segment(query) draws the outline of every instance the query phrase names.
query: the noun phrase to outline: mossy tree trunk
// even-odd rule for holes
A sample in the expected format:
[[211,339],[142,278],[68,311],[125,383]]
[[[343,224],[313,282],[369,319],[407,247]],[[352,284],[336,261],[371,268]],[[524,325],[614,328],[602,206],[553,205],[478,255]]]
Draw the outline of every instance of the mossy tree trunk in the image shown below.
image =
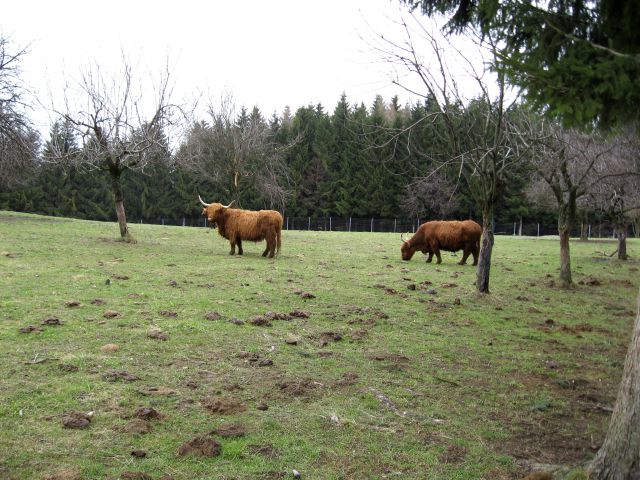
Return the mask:
[[589,478],[595,480],[632,480],[640,478],[640,413],[640,294],[638,300],[638,307],[631,342],[628,349],[625,361],[622,378],[607,435],[589,470]]

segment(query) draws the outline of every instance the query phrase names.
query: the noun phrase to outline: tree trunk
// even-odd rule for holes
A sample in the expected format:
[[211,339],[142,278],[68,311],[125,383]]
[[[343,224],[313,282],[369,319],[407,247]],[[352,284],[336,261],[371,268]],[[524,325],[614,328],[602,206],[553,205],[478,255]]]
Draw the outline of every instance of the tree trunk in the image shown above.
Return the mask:
[[490,207],[483,210],[483,219],[482,236],[476,275],[476,287],[479,293],[489,293],[490,270],[492,250],[494,242],[494,223],[493,208]]
[[560,206],[558,217],[558,229],[560,240],[560,280],[563,288],[568,288],[573,285],[572,280],[570,253],[570,235],[574,223],[575,209],[572,209],[570,204]]
[[618,237],[617,235],[618,243],[618,260],[627,260],[628,258],[627,252],[626,235],[626,229],[623,225],[618,231]]
[[638,300],[638,307],[631,342],[627,352],[622,378],[607,435],[589,470],[589,478],[596,480],[630,480],[640,478],[640,423],[638,419],[640,415],[640,294]]
[[124,205],[124,199],[120,179],[120,172],[111,172],[112,190],[114,200],[116,213],[122,240],[135,243],[135,240],[128,230]]

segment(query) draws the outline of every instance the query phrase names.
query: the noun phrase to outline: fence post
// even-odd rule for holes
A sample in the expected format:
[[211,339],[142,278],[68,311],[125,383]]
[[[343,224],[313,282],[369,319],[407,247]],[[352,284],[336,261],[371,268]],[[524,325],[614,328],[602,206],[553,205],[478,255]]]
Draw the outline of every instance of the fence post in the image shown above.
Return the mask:
[[182,222],[182,226],[185,227],[186,225],[185,221],[185,217],[183,217]]
[[373,232],[373,228],[374,220],[372,216],[371,221],[371,232]]
[[311,222],[310,217],[309,215],[308,220],[308,231],[310,231]]
[[396,217],[395,219],[394,217],[394,233],[396,233],[397,221]]
[[591,224],[589,224],[588,227],[588,238],[592,237],[591,236]]
[[516,234],[516,222],[514,222],[513,225],[513,236],[517,235]]
[[289,219],[290,218],[286,217],[286,230],[289,230]]
[[537,227],[537,235],[539,238],[540,234],[540,225],[538,222]]
[[332,219],[330,215],[329,220],[329,231],[332,231]]
[[164,226],[164,219],[162,216],[161,221],[162,226]]
[[206,229],[207,225],[208,219],[206,216],[204,219],[204,226]]
[[348,231],[351,232],[351,226],[352,220],[350,215],[349,220],[349,224]]

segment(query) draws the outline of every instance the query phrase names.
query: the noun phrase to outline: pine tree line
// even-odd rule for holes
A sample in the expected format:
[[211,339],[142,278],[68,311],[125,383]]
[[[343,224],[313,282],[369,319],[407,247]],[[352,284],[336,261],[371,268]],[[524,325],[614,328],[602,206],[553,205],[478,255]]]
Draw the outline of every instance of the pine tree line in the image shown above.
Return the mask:
[[[425,177],[433,168],[432,162],[447,151],[442,139],[436,136],[434,124],[429,121],[429,102],[402,106],[396,97],[387,103],[378,95],[371,105],[351,104],[344,94],[330,114],[322,105],[311,105],[299,108],[293,115],[288,108],[266,120],[256,106],[250,113],[244,108],[226,124],[215,115],[194,125],[169,162],[158,159],[142,171],[130,170],[121,178],[128,218],[132,221],[185,218],[189,221],[199,218],[201,209],[197,201],[198,193],[208,201],[228,202],[236,198],[238,206],[249,209],[276,208],[293,217],[428,218],[477,218],[476,207],[453,171],[437,177]],[[96,220],[115,220],[108,173],[100,170],[84,171],[46,162],[47,150],[53,142],[65,135],[62,121],[53,126],[30,186],[0,194],[0,208],[12,210]],[[507,201],[498,206],[497,217],[507,222],[519,219],[553,221],[549,213],[530,205],[523,192],[527,184],[526,171],[508,183]],[[274,151],[282,146],[281,157],[276,163],[263,151],[242,150],[244,165],[234,167],[228,159],[239,155],[247,127],[259,130]],[[65,148],[83,153],[76,140],[67,136]],[[233,157],[225,157],[225,148],[232,149]],[[198,156],[202,157],[199,163],[192,160]]]

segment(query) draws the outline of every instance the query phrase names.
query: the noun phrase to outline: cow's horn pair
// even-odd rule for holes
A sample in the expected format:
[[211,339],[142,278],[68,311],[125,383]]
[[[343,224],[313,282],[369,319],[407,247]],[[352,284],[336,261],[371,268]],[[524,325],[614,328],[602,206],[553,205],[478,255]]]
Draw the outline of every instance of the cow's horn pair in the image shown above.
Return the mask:
[[406,241],[403,237],[403,235],[401,232],[401,242],[404,243],[402,244],[407,243],[407,239]]
[[[198,198],[201,204],[206,207],[210,206],[210,204],[203,201],[200,195],[198,195]],[[223,206],[223,208],[229,208],[235,201],[234,199],[231,203],[226,206]]]

